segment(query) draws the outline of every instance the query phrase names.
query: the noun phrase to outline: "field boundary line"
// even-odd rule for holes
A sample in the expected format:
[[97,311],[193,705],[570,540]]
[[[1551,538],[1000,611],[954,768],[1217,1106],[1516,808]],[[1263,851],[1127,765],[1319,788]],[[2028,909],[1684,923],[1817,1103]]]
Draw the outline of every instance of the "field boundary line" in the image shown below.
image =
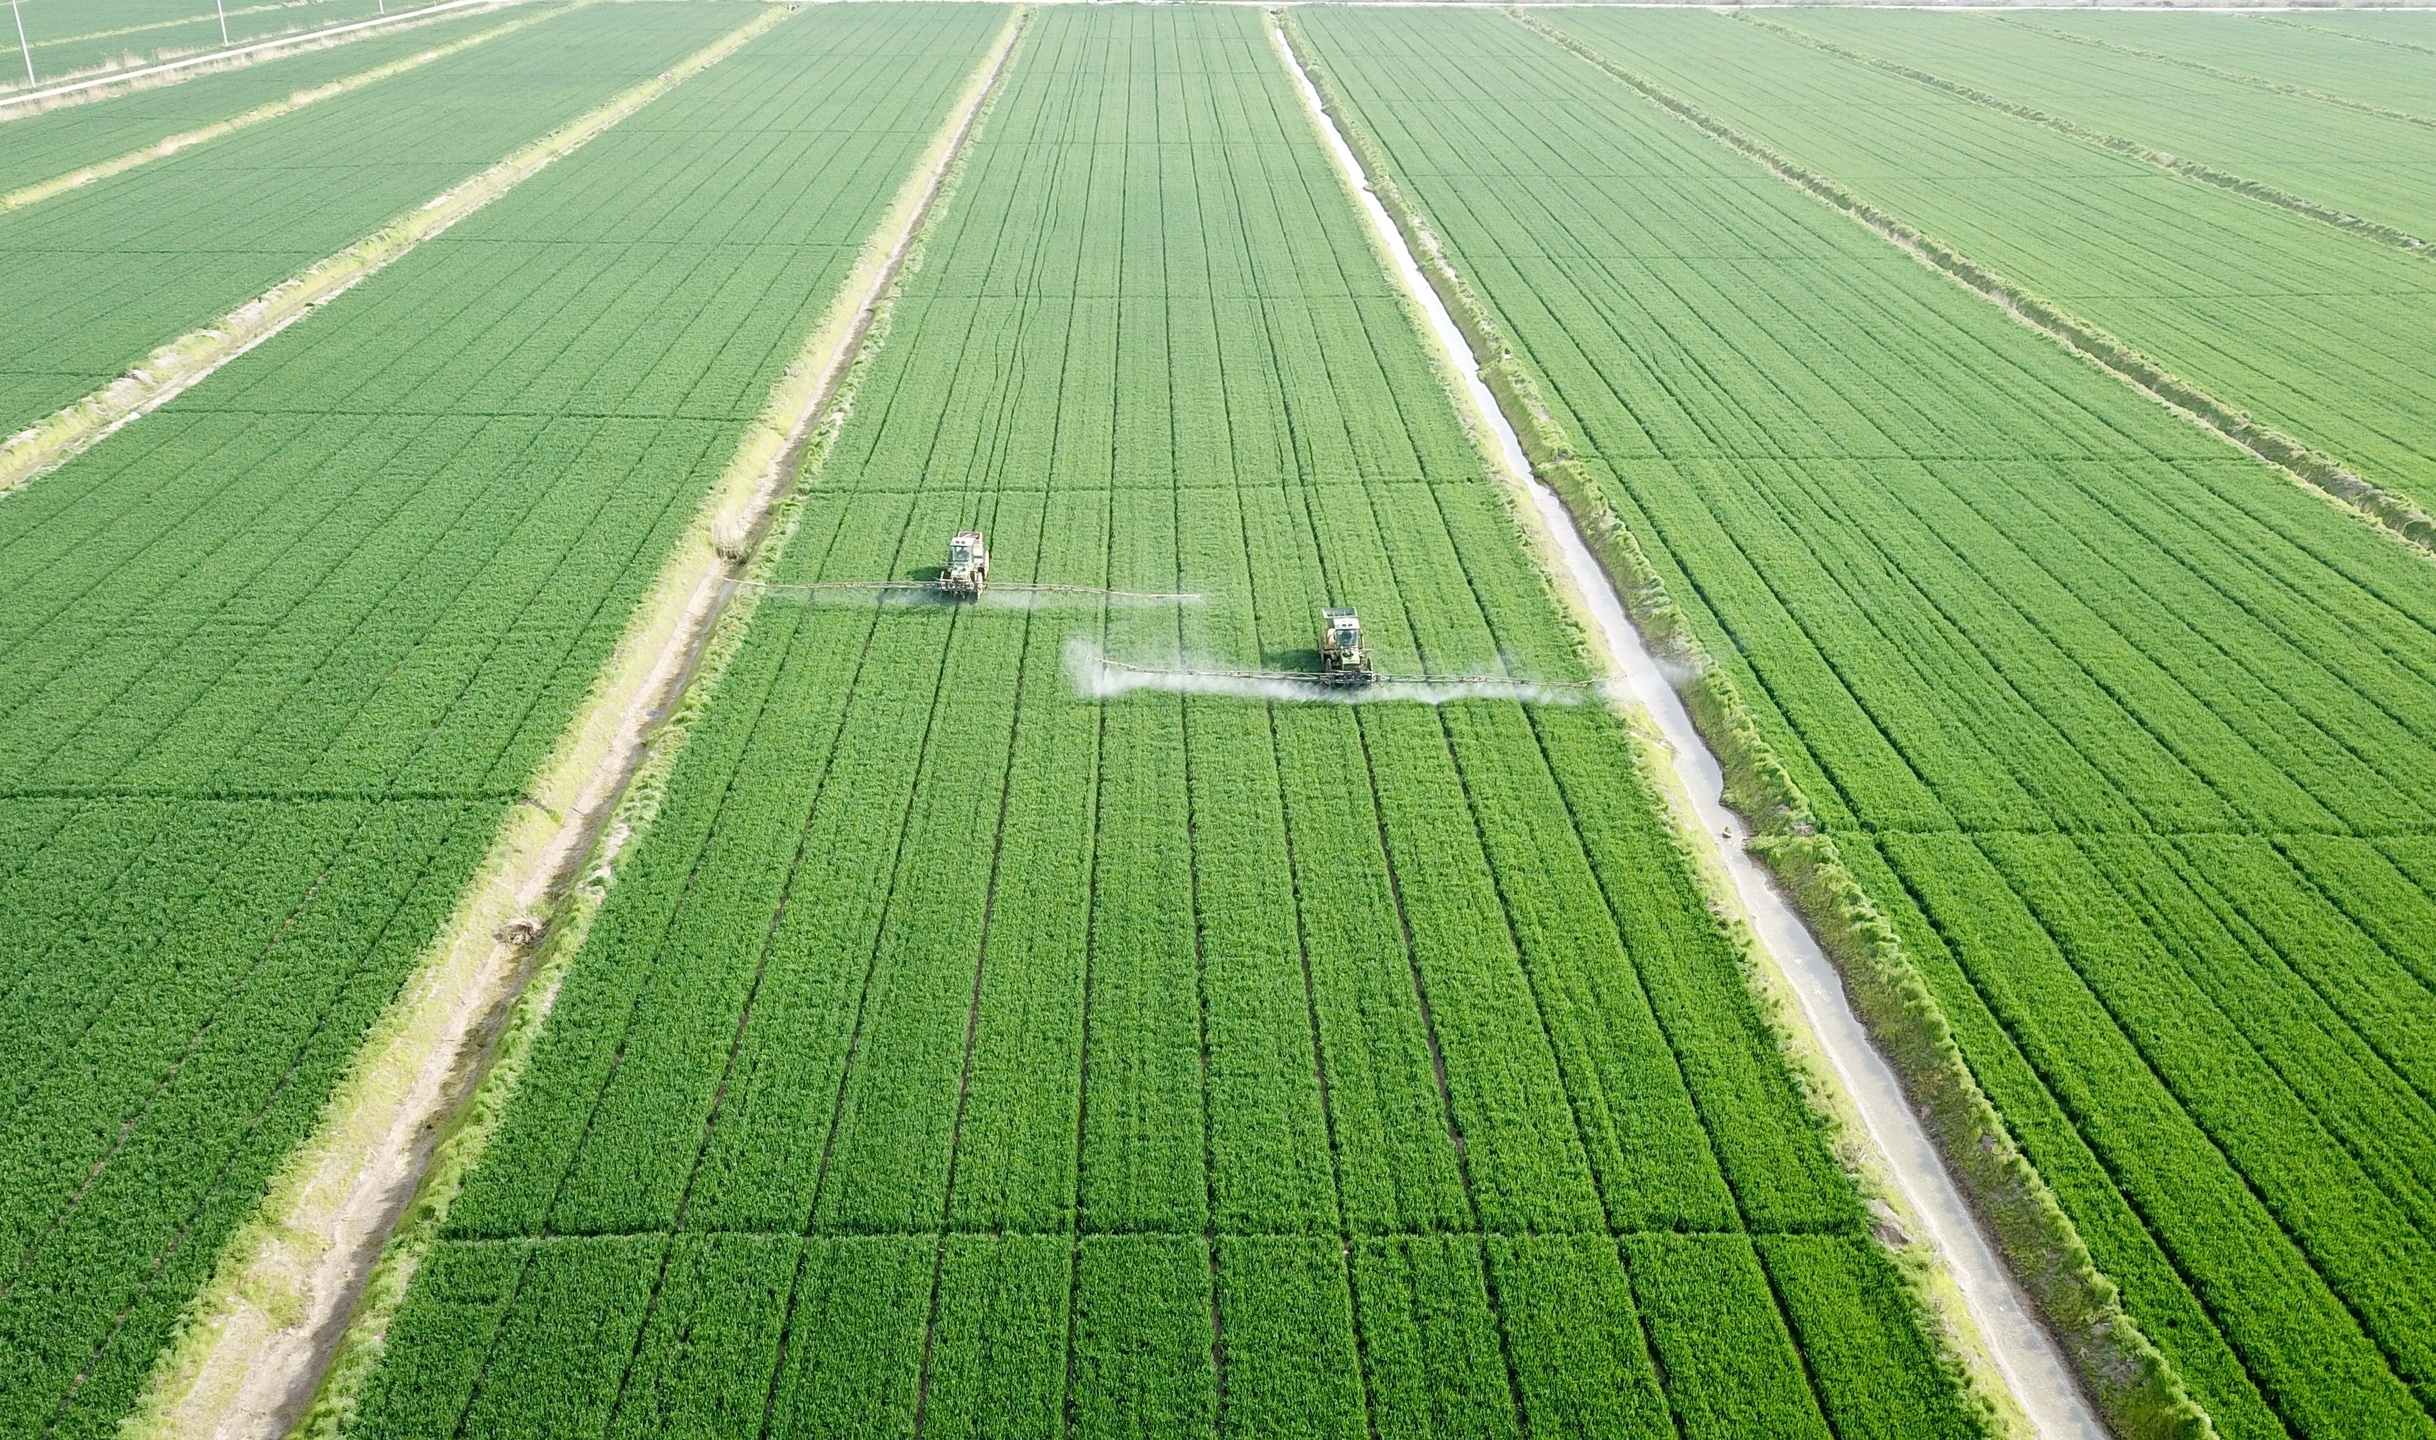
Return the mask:
[[2269,14],[2259,14],[2253,17],[2264,23],[2274,24],[2316,36],[2336,38],[2400,49],[2436,54],[2436,48],[2383,36],[2376,36],[2340,29],[2331,29]]
[[2172,411],[2354,513],[2424,555],[2436,559],[2436,518],[2405,496],[2376,484],[2343,464],[2187,381],[2111,334],[1912,225],[1850,193],[1823,174],[1811,170],[1544,21],[1517,10],[1510,12],[1517,23],[1546,37],[1812,197],[1834,209]]
[[[564,977],[616,878],[618,861],[653,820],[693,723],[742,643],[759,598],[738,580],[767,576],[794,533],[794,479],[826,456],[944,199],[1029,11],[1014,9],[874,229],[820,322],[783,373],[635,611],[608,662],[416,969],[374,1026],[311,1136],[279,1170],[264,1204],[236,1235],[157,1366],[132,1436],[178,1436],[337,1433],[380,1357],[388,1325],[503,1112]],[[771,8],[745,28],[753,38],[793,12]]]
[[716,41],[548,133],[347,247],[311,265],[213,322],[160,345],[124,375],[0,443],[0,497],[74,457],[122,427],[150,413],[506,193],[555,161],[573,152],[695,75],[735,53],[793,12],[773,5]]
[[[2120,155],[2367,238],[2409,254],[2427,256],[2429,242],[2397,228],[2343,211],[2254,179],[2045,112],[1934,73],[1803,32],[1787,24],[1738,9],[1737,18],[1811,48],[1909,80]],[[2031,25],[2038,34],[2056,34]]]
[[[1597,489],[1531,375],[1386,165],[1384,150],[1339,97],[1323,66],[1313,72],[1325,113],[1368,174],[1348,182],[1368,191],[1420,273],[1416,304],[1437,300],[1444,312],[1427,317],[1446,365],[1462,341],[1483,361],[1462,388],[1491,430],[1512,421],[1485,455],[1516,492],[1516,511],[1536,550],[1565,552],[1549,579],[1630,676],[1644,711],[1633,728],[1655,726],[1670,756],[1637,757],[1667,795],[1671,831],[1737,940],[1762,939],[1742,949],[1747,963],[1777,971],[1758,999],[1782,1013],[1779,984],[1799,1001],[1813,1042],[1826,1049],[1825,1024],[1849,1031],[1831,1074],[1843,1081],[1837,1112],[1870,1113],[1879,1160],[1859,1177],[1865,1193],[1906,1198],[1922,1220],[1968,1233],[1940,1238],[1946,1276],[1962,1303],[1931,1285],[1919,1256],[1894,1255],[1914,1302],[1951,1329],[1929,1341],[1973,1376],[1972,1397],[2007,1422],[2025,1361],[2071,1390],[2075,1368],[2124,1434],[2202,1437],[2214,1432],[2160,1354],[2132,1324],[2062,1211],[1969,1074],[1935,1000],[1818,827],[1802,794],[1627,528]],[[1919,1183],[1953,1187],[1975,1203],[1990,1232],[1984,1239],[1971,1216],[1929,1213],[1911,1177],[1892,1168],[1892,1140],[1903,1141]],[[2095,1429],[2087,1402],[2069,1393],[2041,1395],[2043,1411],[2073,1429]],[[2034,1294],[2071,1362],[2059,1361],[2015,1299],[2015,1283]],[[1958,1244],[1979,1250],[1982,1290],[1975,1302],[1956,1270]],[[2010,1322],[2013,1366],[1995,1351],[1982,1308]],[[1825,1078],[1805,1050],[1786,1053],[1804,1089]],[[1814,883],[1821,874],[1841,878],[1832,891]],[[1991,1239],[2013,1272],[1985,1253]]]
[[358,73],[282,97],[205,126],[173,134],[138,149],[0,195],[0,215],[19,209],[287,114],[473,48],[485,42],[543,22],[594,0],[576,0],[571,4],[544,10]]
[[[2205,61],[2154,51],[2095,36],[2086,36],[2021,21],[2009,15],[1992,14],[1988,16],[2055,39],[2114,52],[2203,73],[2218,79],[2286,96],[2322,103],[2424,128],[2436,129],[2436,118],[2382,106],[2337,93],[2294,84],[2223,67]],[[2300,27],[2323,35],[2313,27]]]
[[440,3],[399,14],[215,49],[144,66],[95,73],[13,95],[0,94],[0,123],[65,106],[118,97],[130,91],[177,83],[192,76],[183,72],[210,73],[243,68],[296,53],[334,47],[369,30],[410,26],[461,10],[504,7],[526,0],[444,0]]
[[[1700,732],[1713,740],[1733,807],[1760,822],[1748,846],[1786,887],[1843,978],[1849,996],[2019,1282],[2032,1297],[2092,1398],[2117,1432],[2131,1436],[2213,1437],[2213,1421],[2190,1396],[2178,1372],[2121,1305],[2119,1290],[2095,1265],[2076,1227],[1975,1081],[1940,1006],[1893,927],[1819,826],[1807,802],[1628,529],[1597,494],[1519,360],[1500,345],[1499,367],[1531,419],[1546,470],[1573,481],[1591,518],[1585,535],[1603,563],[1628,579],[1625,604],[1662,659],[1693,672],[1682,696]],[[1692,106],[1537,18],[1513,10],[1510,16],[1795,184],[1796,169]]]

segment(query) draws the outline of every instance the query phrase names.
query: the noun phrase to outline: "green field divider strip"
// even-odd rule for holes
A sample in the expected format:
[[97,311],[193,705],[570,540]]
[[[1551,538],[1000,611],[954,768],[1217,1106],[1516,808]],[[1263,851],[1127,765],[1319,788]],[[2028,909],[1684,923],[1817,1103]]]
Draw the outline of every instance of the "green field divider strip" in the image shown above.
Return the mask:
[[[577,5],[566,5],[508,22],[389,63],[272,101],[206,126],[173,134],[142,148],[0,195],[0,215],[22,208],[288,114],[308,106],[371,85],[561,15]],[[576,0],[576,4],[594,3],[590,0]]]
[[[338,1436],[383,1354],[388,1326],[505,1111],[562,983],[616,878],[619,861],[656,817],[677,758],[737,652],[798,522],[798,476],[818,471],[888,330],[896,302],[961,175],[967,140],[985,118],[1030,12],[1014,10],[866,244],[857,264],[741,439],[528,794],[533,798],[505,824],[445,928],[371,1032],[313,1135],[281,1169],[257,1215],[237,1233],[157,1368],[128,1440],[219,1432],[222,1420],[264,1415],[262,1400],[300,1382],[316,1387],[292,1434]],[[289,1370],[241,1383],[251,1357],[276,1346]]]
[[[2046,1319],[2109,1426],[2125,1437],[2200,1440],[2217,1432],[2171,1364],[2122,1307],[2118,1288],[2095,1265],[2075,1226],[2018,1146],[1968,1068],[1944,1013],[1894,931],[1820,827],[1806,797],[1753,720],[1732,679],[1713,659],[1628,526],[1608,504],[1520,358],[1386,165],[1385,152],[1338,95],[1289,11],[1284,21],[1341,130],[1481,365],[1481,375],[1514,428],[1531,466],[1562,500],[1591,552],[1608,574],[1652,654],[1692,677],[1681,687],[1685,705],[1723,768],[1726,802],[1754,828],[1750,846],[1781,880],[1842,973],[1849,995],[2010,1267]],[[1626,78],[1588,47],[1518,11],[1515,20]]]
[[[2051,37],[2196,71],[2219,79],[2291,97],[2337,106],[2401,123],[2436,129],[2436,119],[2363,101],[2335,93],[2305,87],[2221,67],[2206,62],[2043,26],[2007,16],[2000,20]],[[2392,43],[2407,49],[2425,49],[2405,42],[2385,42],[2364,36],[2374,43]]]
[[2436,519],[2403,496],[2366,479],[2341,462],[2260,421],[2175,374],[2111,334],[1921,230],[1851,194],[1825,175],[1808,169],[1569,34],[1521,12],[1511,12],[1520,23],[1602,69],[1651,100],[2006,311],[2019,320],[2118,377],[2153,400],[2349,509],[2427,556],[2436,557]]
[[737,52],[792,12],[772,6],[712,44],[549,133],[346,248],[316,262],[210,324],[160,345],[123,376],[0,443],[0,497],[79,454],[123,426],[159,408],[234,360],[502,196],[545,167],[576,150],[698,73]]
[[1738,18],[1812,48],[1910,80],[2118,154],[2365,237],[2415,255],[2428,255],[2428,241],[2391,226],[2350,214],[2256,180],[2077,123],[1905,64],[1875,56],[1739,10]]
[[2427,46],[2386,36],[2374,36],[2341,29],[2320,26],[2269,15],[2256,15],[2251,17],[2259,23],[2279,25],[2321,37],[2333,36],[2363,43],[2436,55],[2436,46]]

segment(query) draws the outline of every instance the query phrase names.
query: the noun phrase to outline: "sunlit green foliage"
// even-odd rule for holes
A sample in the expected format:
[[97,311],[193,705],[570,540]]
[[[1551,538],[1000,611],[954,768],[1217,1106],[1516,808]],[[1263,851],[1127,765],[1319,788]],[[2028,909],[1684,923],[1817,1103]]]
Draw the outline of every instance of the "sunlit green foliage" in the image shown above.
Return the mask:
[[[1077,638],[1146,661],[1307,666],[1322,603],[1356,603],[1387,669],[1578,676],[1576,643],[1471,444],[1251,9],[1048,7],[1035,16],[835,448],[809,485],[778,581],[920,577],[960,527],[988,531],[994,579],[1198,593],[1196,604],[910,604],[768,592],[688,742],[665,799],[574,964],[503,1120],[393,1332],[356,1433],[387,1437],[488,1429],[482,1376],[547,1377],[531,1429],[796,1434],[1419,1436],[1724,1434],[1755,1416],[1799,1429],[1878,1401],[1879,1434],[1961,1435],[1972,1428],[1684,862],[1614,713],[1598,706],[1310,704],[1144,691],[1101,702],[1077,694],[1064,655]],[[661,1279],[639,1327],[624,1312],[625,1264],[578,1305],[544,1271],[564,1250],[654,1245]],[[1756,1236],[1847,1246],[1832,1298],[1781,1299],[1753,1244]],[[1837,1343],[1804,1368],[1793,1326],[1842,1326],[1839,1304],[1880,1318],[1897,1342]],[[701,1257],[750,1240],[753,1270],[706,1316]],[[692,1324],[736,1374],[687,1379]],[[524,1289],[496,1287],[500,1251],[531,1256]],[[488,1331],[461,1296],[478,1275]]]

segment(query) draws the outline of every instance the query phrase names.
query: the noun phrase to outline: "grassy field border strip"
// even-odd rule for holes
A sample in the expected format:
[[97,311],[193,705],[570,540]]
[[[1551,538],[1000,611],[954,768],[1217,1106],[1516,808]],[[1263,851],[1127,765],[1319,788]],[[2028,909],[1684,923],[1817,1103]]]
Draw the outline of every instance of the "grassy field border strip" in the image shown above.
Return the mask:
[[143,147],[0,196],[0,214],[19,209],[208,142],[465,51],[488,41],[541,23],[594,0],[576,0],[571,4],[548,9],[313,88],[301,90],[209,125],[173,134]]
[[[1336,100],[1324,66],[1312,66],[1332,118],[1369,169],[1369,183],[1422,263],[1424,276],[1477,356],[1490,356],[1479,372],[1538,478],[1561,499],[1578,537],[1614,584],[1623,608],[1720,771],[1723,805],[1745,818],[1751,834],[1734,847],[1756,854],[1787,888],[1843,980],[1846,993],[1913,1102],[1914,1111],[2026,1291],[2037,1304],[2099,1410],[2119,1435],[2206,1440],[2215,1430],[2170,1365],[2123,1309],[2114,1283],[2096,1269],[2073,1224],[2014,1141],[1964,1063],[1945,1017],[1898,940],[1820,828],[1806,798],[1751,717],[1730,674],[1717,667],[1632,534],[1574,456],[1573,443],[1547,406],[1534,379],[1383,162],[1384,153],[1349,107]],[[1704,837],[1687,859],[1724,855]]]
[[310,313],[503,195],[557,159],[571,153],[691,77],[735,53],[793,12],[773,5],[718,40],[554,130],[342,250],[316,262],[207,326],[162,344],[121,377],[0,443],[0,497],[169,401]]
[[2436,46],[2428,46],[2387,36],[2372,35],[2344,29],[2316,26],[2306,22],[2269,14],[2254,14],[2251,18],[2260,22],[2278,25],[2321,37],[2334,37],[2352,40],[2363,43],[2436,55]]
[[821,322],[784,373],[641,603],[589,696],[498,836],[448,924],[370,1033],[311,1136],[274,1178],[264,1205],[231,1240],[181,1332],[160,1360],[129,1438],[284,1434],[309,1397],[301,1429],[335,1434],[379,1356],[387,1325],[484,1143],[626,849],[652,818],[692,716],[741,641],[756,600],[737,580],[765,577],[791,534],[790,481],[829,442],[953,180],[967,140],[995,93],[1028,11],[1014,10],[881,221]]
[[71,103],[109,97],[115,87],[146,88],[146,82],[189,78],[185,72],[205,73],[249,65],[306,49],[321,48],[370,30],[408,25],[463,10],[519,4],[526,0],[444,0],[437,4],[369,20],[287,35],[200,53],[150,65],[111,71],[11,95],[0,95],[0,122]]
[[2053,38],[2199,72],[2218,79],[2286,96],[2327,104],[2418,127],[2436,129],[2436,118],[2399,110],[2329,92],[2222,67],[2201,60],[2143,48],[2096,36],[2053,29],[2006,15],[1990,15],[1994,19]]
[[2262,422],[2177,375],[2109,333],[1893,215],[1848,192],[1827,176],[1809,169],[1566,32],[1516,8],[1508,10],[1509,17],[1601,69],[1652,101],[2012,315],[2018,320],[2121,379],[2142,394],[2355,513],[2426,556],[2436,557],[2436,519],[2404,496],[2375,484],[2339,461]]
[[[1271,32],[1328,147],[1445,371],[1450,371],[1490,469],[1529,504],[1515,506],[1544,574],[1602,651],[1641,709],[1632,719],[1637,767],[1666,800],[1673,838],[1721,913],[1730,917],[1747,972],[1803,1086],[1846,1132],[1870,1137],[1859,1158],[1865,1192],[1901,1203],[1901,1217],[1929,1236],[1937,1261],[1898,1255],[1898,1263],[1948,1327],[1947,1337],[2006,1431],[2029,1424],[2039,1435],[2103,1440],[2105,1430],[1977,1224],[1886,1061],[1876,1053],[1821,946],[1739,839],[1748,829],[1726,806],[1724,768],[1709,750],[1667,675],[1631,621],[1609,575],[1587,545],[1566,502],[1540,477],[1440,285],[1454,292],[1458,305],[1469,293],[1440,247],[1429,245],[1435,278],[1418,263],[1407,232],[1427,233],[1391,213],[1327,102],[1279,26]],[[1789,1023],[1787,1001],[1798,1007],[1803,1025]]]
[[1870,54],[1739,9],[1736,18],[1815,49],[1941,91],[2109,151],[2371,239],[2414,255],[2428,255],[2428,242],[2399,229],[2334,208],[2250,178],[2077,123],[1909,65]]

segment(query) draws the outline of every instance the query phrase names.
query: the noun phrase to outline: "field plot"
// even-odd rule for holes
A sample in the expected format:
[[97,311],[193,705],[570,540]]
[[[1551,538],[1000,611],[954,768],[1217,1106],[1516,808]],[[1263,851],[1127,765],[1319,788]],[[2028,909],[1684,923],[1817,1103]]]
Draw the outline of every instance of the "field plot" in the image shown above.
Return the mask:
[[[1871,895],[1896,921],[1977,1077],[2143,1325],[2228,1436],[2436,1435],[2436,1247],[2436,900],[2436,604],[2425,560],[2187,426],[1585,61],[1495,15],[1297,11],[1325,67],[1542,387],[1581,455],[1652,559]],[[1568,26],[1657,37],[1631,60],[1714,18],[1567,13]],[[2021,225],[2056,218],[2017,195]]]
[[9,1102],[0,1134],[0,1431],[107,1434],[127,1407],[168,1327],[444,914],[603,662],[634,604],[1004,20],[992,7],[835,7],[801,13],[172,404],[0,504],[0,934],[19,938],[0,997],[0,1063]]
[[249,131],[0,217],[0,265],[20,280],[6,351],[0,353],[0,432],[14,431],[109,382],[161,344],[216,318],[625,88],[665,68],[750,19],[751,11],[726,5],[622,4],[587,8]]
[[2183,66],[2241,78],[2255,86],[2312,91],[2354,103],[2424,119],[2436,119],[2431,76],[2436,67],[2436,28],[2421,15],[2415,27],[2426,49],[2417,51],[2349,33],[2334,33],[2312,24],[2306,12],[2234,14],[2048,10],[2018,18],[2018,25],[2170,57]]
[[199,75],[175,85],[137,90],[105,100],[20,115],[0,122],[0,194],[8,193],[229,118],[259,106],[441,46],[519,18],[547,13],[539,6],[445,19],[231,71]]
[[2033,109],[2086,129],[2121,138],[2416,236],[2436,236],[2436,56],[2396,58],[2425,59],[2417,110],[2380,114],[2199,69],[2163,57],[2186,49],[2173,35],[2157,36],[2168,50],[2086,25],[2070,29],[1983,14],[1932,18],[1878,11],[1829,14],[1806,12],[1773,23]]
[[[312,31],[382,15],[382,0],[253,0],[225,4],[225,41],[221,14],[213,6],[192,0],[19,0],[19,8],[37,83],[50,83],[105,69],[119,69],[196,52]],[[0,93],[28,88],[21,54],[0,68]],[[398,0],[396,10],[414,9],[412,0]]]
[[1039,11],[773,578],[780,585],[926,576],[956,528],[986,528],[993,579],[1199,594],[1198,602],[879,604],[858,592],[769,589],[564,988],[503,1120],[398,1317],[354,1434],[865,1435],[1956,1435],[1973,1430],[1767,1030],[1610,712],[1597,705],[1306,703],[1141,691],[1098,702],[1078,694],[1070,646],[1138,662],[1309,668],[1318,606],[1358,603],[1387,670],[1569,677],[1580,662],[1497,486],[1486,477],[1251,9],[1074,6]]
[[1750,136],[2129,344],[2160,365],[2425,506],[2436,505],[2436,438],[2408,418],[2436,413],[2436,373],[2423,363],[2425,334],[2436,332],[2436,268],[2425,254],[2411,254],[2142,162],[1754,26],[1708,14],[1640,10],[1567,14],[1563,27]]

